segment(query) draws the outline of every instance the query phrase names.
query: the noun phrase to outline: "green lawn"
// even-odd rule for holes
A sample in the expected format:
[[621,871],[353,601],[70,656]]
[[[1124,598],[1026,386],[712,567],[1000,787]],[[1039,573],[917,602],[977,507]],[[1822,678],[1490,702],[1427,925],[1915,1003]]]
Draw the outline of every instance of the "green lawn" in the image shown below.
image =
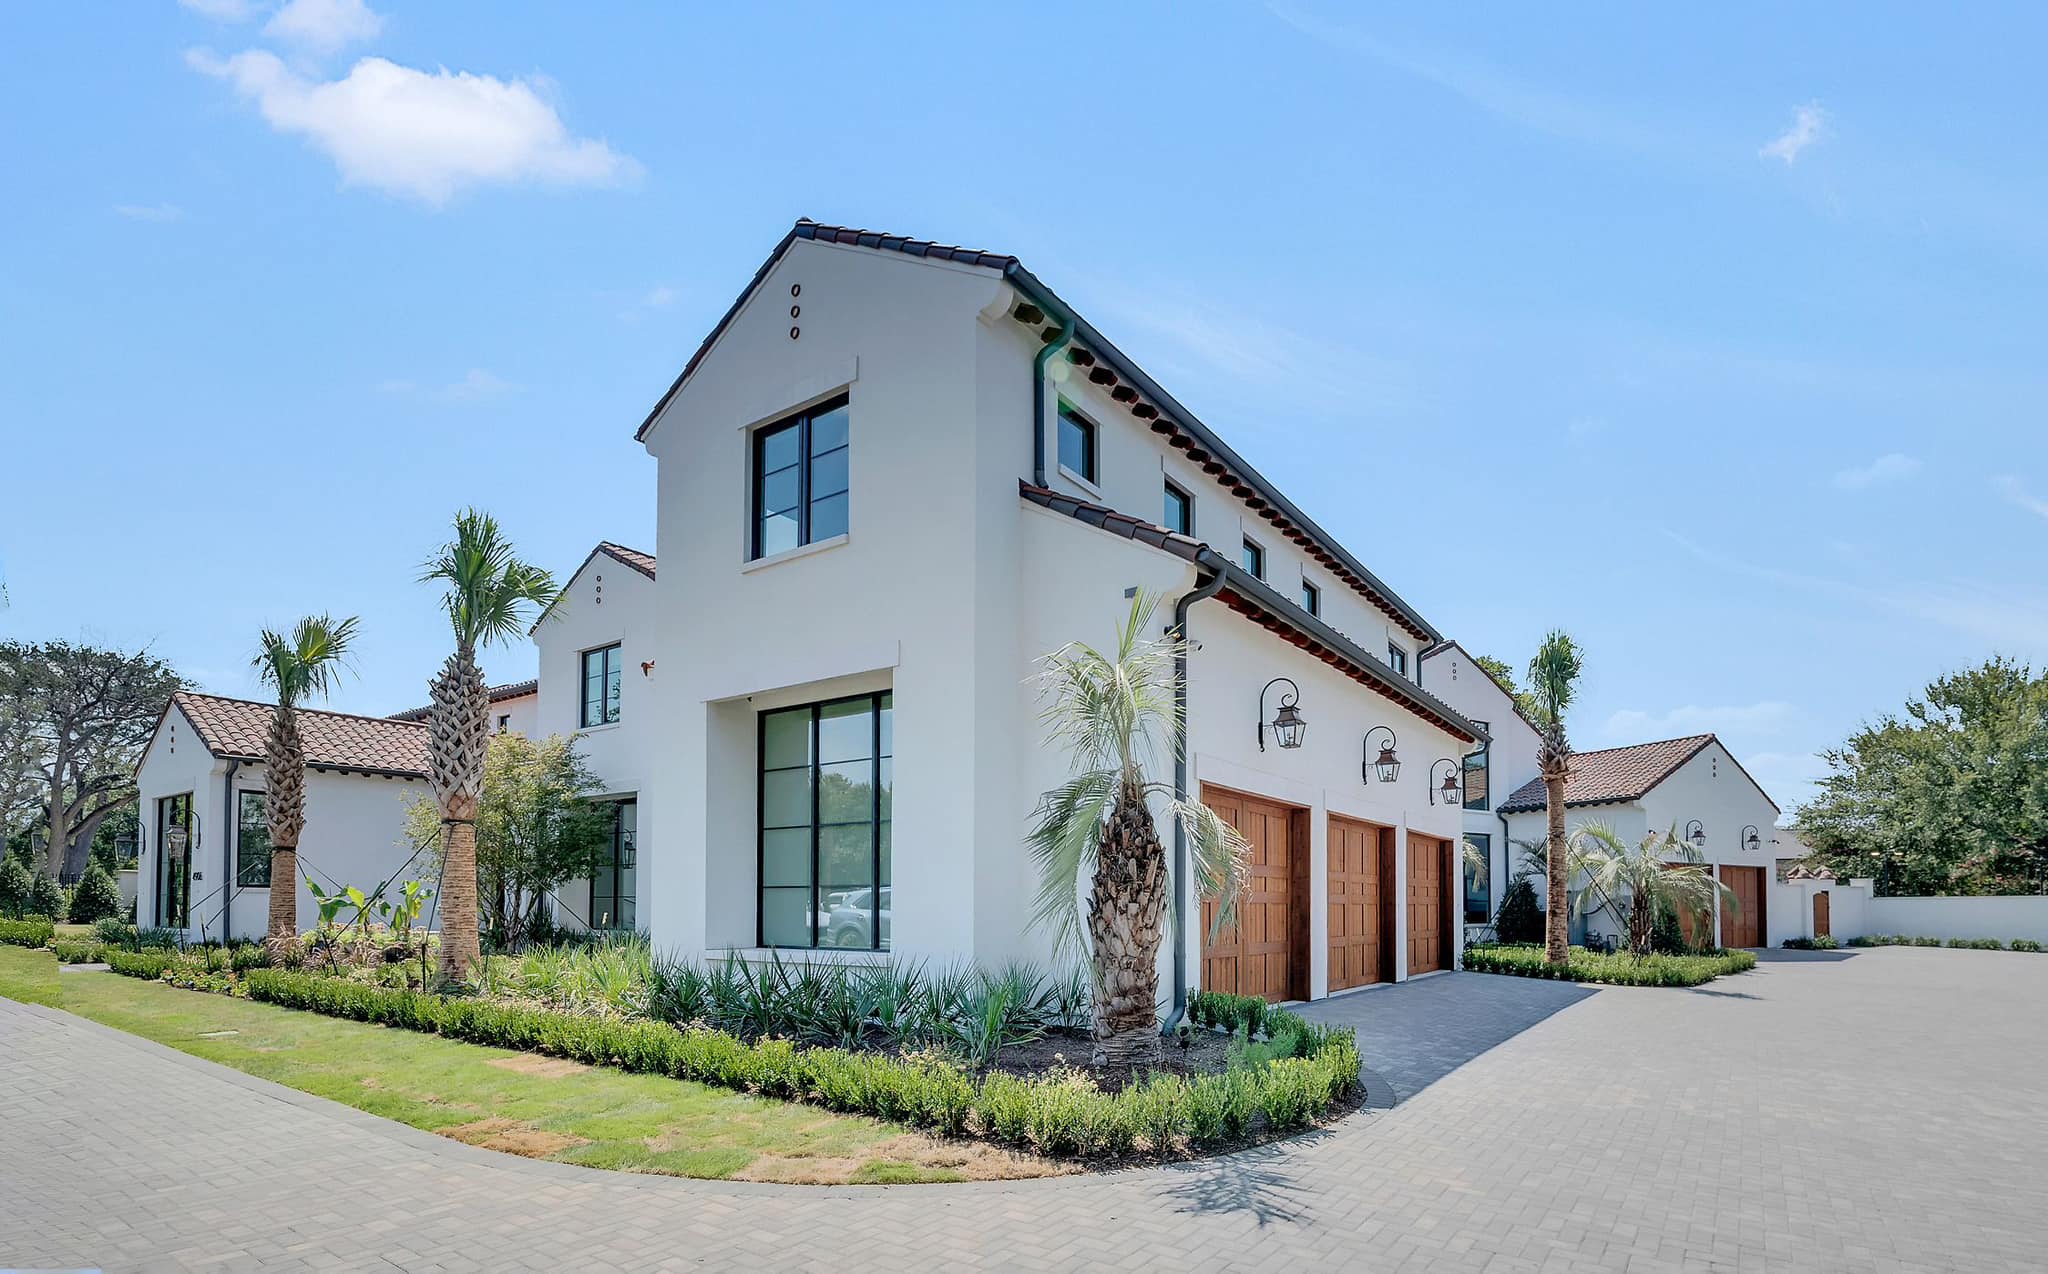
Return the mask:
[[0,946],[0,996],[49,1005],[219,1063],[434,1133],[512,1153],[606,1168],[686,1176],[814,1183],[877,1183],[1043,1175],[1064,1170],[1053,1163],[969,1142],[946,1142],[894,1125],[655,1076],[638,1075],[399,1031],[103,973],[59,974],[51,952]]

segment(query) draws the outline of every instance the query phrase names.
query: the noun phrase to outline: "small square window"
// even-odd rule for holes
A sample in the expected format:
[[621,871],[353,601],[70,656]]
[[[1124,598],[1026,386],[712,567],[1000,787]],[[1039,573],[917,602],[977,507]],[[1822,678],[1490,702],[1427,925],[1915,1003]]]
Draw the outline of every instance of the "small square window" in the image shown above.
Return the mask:
[[1397,645],[1390,644],[1388,648],[1388,662],[1393,671],[1404,676],[1408,674],[1408,656],[1406,651]]
[[1096,429],[1093,424],[1075,414],[1071,408],[1062,405],[1059,420],[1059,463],[1064,469],[1090,483],[1097,482],[1097,460]]
[[1192,501],[1189,495],[1169,481],[1164,484],[1164,525],[1167,530],[1192,537]]
[[1304,579],[1301,586],[1301,605],[1312,616],[1320,617],[1320,590],[1316,585]]
[[1241,560],[1242,568],[1256,578],[1263,580],[1265,576],[1265,556],[1263,548],[1248,538],[1243,541]]

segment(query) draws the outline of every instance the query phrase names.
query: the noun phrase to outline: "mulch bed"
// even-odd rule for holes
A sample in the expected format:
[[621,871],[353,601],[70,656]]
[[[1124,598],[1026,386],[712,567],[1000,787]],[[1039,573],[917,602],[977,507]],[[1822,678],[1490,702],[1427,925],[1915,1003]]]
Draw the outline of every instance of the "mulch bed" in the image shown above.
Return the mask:
[[1131,1068],[1112,1066],[1098,1069],[1089,1065],[1093,1040],[1084,1033],[1054,1032],[1032,1042],[1005,1046],[992,1069],[1026,1078],[1062,1066],[1087,1072],[1105,1092],[1118,1092],[1146,1073],[1170,1073],[1190,1078],[1227,1071],[1230,1035],[1197,1028],[1185,1047],[1174,1038],[1162,1038],[1159,1065],[1134,1072]]

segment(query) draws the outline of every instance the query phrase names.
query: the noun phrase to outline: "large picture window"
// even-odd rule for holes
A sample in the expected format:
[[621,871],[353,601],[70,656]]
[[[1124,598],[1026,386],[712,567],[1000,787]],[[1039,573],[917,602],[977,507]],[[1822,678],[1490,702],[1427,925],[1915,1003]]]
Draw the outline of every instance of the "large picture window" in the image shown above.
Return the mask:
[[271,884],[272,859],[265,793],[260,791],[242,791],[237,794],[238,814],[236,833],[237,861],[237,886],[244,888],[268,888]]
[[584,728],[616,723],[620,720],[621,668],[621,645],[614,645],[583,652],[581,673],[582,699],[580,725]]
[[754,519],[750,558],[761,558],[848,533],[849,463],[848,399],[842,397],[756,431],[752,441],[753,507]]
[[592,878],[589,922],[593,928],[631,931],[636,927],[637,873],[637,801],[625,800],[615,804],[611,845],[606,859]]
[[890,942],[893,695],[887,692],[762,713],[760,717],[759,766],[759,942],[766,947],[834,947],[886,950]]
[[1483,924],[1489,919],[1491,912],[1491,870],[1490,835],[1466,832],[1464,839],[1477,849],[1486,865],[1485,870],[1475,870],[1474,864],[1467,862],[1464,868],[1464,914],[1466,923]]
[[[1463,775],[1464,809],[1484,811],[1490,809],[1490,745],[1482,741],[1475,751],[1463,758]],[[1482,731],[1490,731],[1489,723],[1475,720],[1474,724]]]

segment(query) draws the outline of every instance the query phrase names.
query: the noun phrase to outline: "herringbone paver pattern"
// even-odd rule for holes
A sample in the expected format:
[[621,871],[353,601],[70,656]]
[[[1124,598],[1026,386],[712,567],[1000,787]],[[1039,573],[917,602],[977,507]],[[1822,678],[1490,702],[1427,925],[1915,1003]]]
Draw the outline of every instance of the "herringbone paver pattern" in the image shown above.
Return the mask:
[[2048,956],[1896,948],[1842,958],[1784,957],[1698,992],[1583,989],[1461,973],[1340,998],[1313,1012],[1361,1025],[1369,1066],[1403,1099],[1322,1135],[1216,1162],[1048,1182],[813,1190],[608,1174],[478,1151],[267,1084],[53,1012],[0,1001],[0,1266],[436,1270],[714,1268],[852,1270],[1135,1268],[1453,1270],[2021,1270],[2048,1262],[2048,1178],[2037,1156],[2048,1117]]

